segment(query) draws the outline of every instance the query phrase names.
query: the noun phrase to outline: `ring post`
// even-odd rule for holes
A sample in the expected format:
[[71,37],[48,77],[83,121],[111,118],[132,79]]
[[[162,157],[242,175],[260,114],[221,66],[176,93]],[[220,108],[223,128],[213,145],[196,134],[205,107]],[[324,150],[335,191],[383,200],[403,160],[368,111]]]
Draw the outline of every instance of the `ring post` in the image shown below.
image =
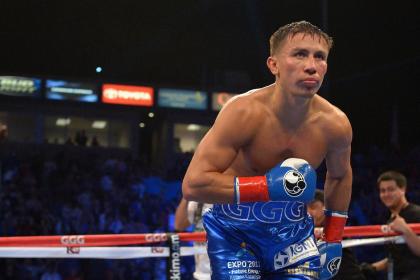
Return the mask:
[[169,256],[167,259],[167,279],[170,280],[181,280],[181,261],[180,242],[180,238],[178,234],[170,233],[166,234],[168,235],[167,241],[169,246]]

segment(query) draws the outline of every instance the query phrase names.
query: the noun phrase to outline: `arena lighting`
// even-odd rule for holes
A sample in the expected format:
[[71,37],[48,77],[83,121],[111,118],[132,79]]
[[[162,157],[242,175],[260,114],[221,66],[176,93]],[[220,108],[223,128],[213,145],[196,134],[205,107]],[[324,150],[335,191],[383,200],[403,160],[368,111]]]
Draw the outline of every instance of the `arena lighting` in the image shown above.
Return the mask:
[[101,73],[103,69],[101,69],[103,68],[99,66],[97,67],[96,68],[96,73]]
[[92,126],[92,128],[97,129],[104,129],[107,125],[107,121],[93,121]]
[[145,127],[145,123],[141,122],[140,124],[139,122],[139,126],[140,128],[144,128]]
[[69,118],[58,118],[56,121],[56,126],[62,126],[62,127],[70,125],[71,121],[71,119]]
[[153,118],[154,117],[154,113],[153,112],[149,112],[148,114],[149,118]]
[[201,126],[196,124],[190,124],[187,126],[187,130],[190,131],[199,131],[201,128]]

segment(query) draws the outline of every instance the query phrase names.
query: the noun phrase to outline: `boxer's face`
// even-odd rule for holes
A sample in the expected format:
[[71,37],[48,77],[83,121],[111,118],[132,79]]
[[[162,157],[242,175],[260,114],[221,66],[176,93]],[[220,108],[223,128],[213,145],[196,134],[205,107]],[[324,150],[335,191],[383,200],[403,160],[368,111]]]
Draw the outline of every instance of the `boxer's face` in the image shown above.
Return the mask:
[[307,209],[308,209],[308,213],[312,216],[314,221],[314,225],[317,227],[322,226],[325,218],[324,211],[324,205],[321,201],[317,200],[308,204]]
[[379,184],[379,195],[381,200],[387,208],[393,209],[399,207],[404,202],[405,192],[405,188],[400,188],[394,180],[387,180],[385,181],[381,181]]
[[314,36],[307,34],[299,33],[292,37],[288,37],[282,44],[277,51],[272,57],[275,62],[275,67],[270,69],[277,79],[281,87],[284,92],[306,97],[311,97],[318,92],[327,70],[327,58],[329,51],[327,42],[319,36]]

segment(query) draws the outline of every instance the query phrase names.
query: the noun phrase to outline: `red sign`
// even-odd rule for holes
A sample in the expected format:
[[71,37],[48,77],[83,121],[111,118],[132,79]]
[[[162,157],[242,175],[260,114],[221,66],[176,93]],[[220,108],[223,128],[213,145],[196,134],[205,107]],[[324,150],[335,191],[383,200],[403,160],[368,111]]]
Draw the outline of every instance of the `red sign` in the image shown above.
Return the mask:
[[104,84],[102,90],[102,102],[106,103],[115,104],[131,105],[140,106],[153,106],[154,98],[154,92],[152,87],[131,86],[125,85],[108,84]]

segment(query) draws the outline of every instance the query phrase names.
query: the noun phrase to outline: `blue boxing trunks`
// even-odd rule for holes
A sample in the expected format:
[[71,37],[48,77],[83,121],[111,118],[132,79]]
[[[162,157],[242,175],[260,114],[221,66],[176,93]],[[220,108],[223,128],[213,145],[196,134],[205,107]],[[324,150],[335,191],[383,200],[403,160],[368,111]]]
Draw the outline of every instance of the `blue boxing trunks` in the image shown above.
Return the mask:
[[313,234],[313,220],[307,213],[305,204],[301,202],[273,201],[238,204],[216,204],[204,214],[203,219],[208,241],[208,251],[212,272],[212,279],[221,280],[261,279],[317,279],[321,268],[319,254]]

